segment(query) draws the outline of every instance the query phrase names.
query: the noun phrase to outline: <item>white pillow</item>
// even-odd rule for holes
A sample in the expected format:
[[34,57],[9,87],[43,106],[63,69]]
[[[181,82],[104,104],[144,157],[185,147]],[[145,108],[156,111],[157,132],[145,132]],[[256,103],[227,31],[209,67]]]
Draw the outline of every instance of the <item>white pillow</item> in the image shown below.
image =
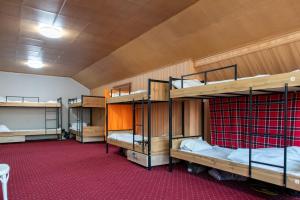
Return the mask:
[[[186,88],[200,86],[205,84],[200,81],[196,79],[192,80],[183,80],[183,88]],[[174,80],[176,81],[172,81],[172,85],[176,88],[182,88],[181,85],[181,80]]]
[[10,132],[9,128],[8,127],[4,125],[0,125],[0,132]]
[[180,149],[183,150],[194,152],[199,152],[205,150],[212,149],[212,146],[205,141],[203,141],[201,137],[197,139],[186,139],[182,141],[180,145]]

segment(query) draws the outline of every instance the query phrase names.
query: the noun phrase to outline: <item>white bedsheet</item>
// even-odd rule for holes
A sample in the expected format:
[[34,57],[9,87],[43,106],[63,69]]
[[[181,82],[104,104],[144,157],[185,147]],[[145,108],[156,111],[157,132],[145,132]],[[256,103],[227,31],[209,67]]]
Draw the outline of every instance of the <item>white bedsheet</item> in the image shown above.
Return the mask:
[[[186,145],[181,145],[181,150],[183,151],[190,152],[204,156],[230,161],[246,165],[248,166],[249,162],[249,149],[235,149],[225,148],[217,146],[207,146],[207,144],[197,141],[199,142],[193,142],[189,147],[190,149],[183,147]],[[261,148],[259,149],[252,149],[252,161],[256,161],[261,162],[277,165],[283,166],[284,152],[284,148]],[[295,175],[300,176],[300,147],[291,146],[287,148],[287,173]],[[279,172],[283,172],[283,168],[274,167],[261,164],[252,163],[252,166],[270,170]],[[199,139],[185,139],[188,140],[201,140]],[[198,147],[194,146],[198,145]]]
[[[123,132],[117,131],[119,132],[113,132],[108,135],[108,138],[116,140],[125,142],[130,143],[134,142],[133,141],[133,134],[131,132],[121,131]],[[140,135],[135,135],[135,141],[136,143],[141,142],[142,142],[142,136]],[[147,141],[147,137],[144,137],[144,141]]]

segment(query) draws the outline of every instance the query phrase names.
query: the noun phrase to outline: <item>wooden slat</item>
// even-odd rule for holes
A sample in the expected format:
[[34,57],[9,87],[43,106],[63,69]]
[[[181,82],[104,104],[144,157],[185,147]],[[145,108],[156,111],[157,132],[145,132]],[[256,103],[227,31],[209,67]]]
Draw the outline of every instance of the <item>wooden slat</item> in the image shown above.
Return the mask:
[[[104,126],[86,126],[88,127],[83,127],[83,136],[86,137],[104,137],[105,133],[104,132]],[[71,129],[70,128],[70,132],[75,135],[79,135],[79,131]]]
[[135,101],[139,101],[143,99],[146,100],[148,99],[148,95],[147,92],[143,92],[139,93],[133,94],[121,96],[108,98],[107,101],[107,103],[116,103],[129,102],[135,100]]
[[30,136],[39,135],[43,135],[47,134],[48,135],[57,134],[61,134],[61,129],[58,129],[56,134],[56,130],[54,129],[48,129],[47,131],[45,130],[22,130],[6,132],[0,132],[0,137],[18,136]]
[[[168,139],[165,137],[153,137],[151,141],[152,143],[151,149],[151,153],[167,152],[168,150]],[[132,150],[133,150],[133,146],[132,143],[129,143],[122,141],[109,138],[108,138],[107,142],[112,145],[120,147],[125,149]],[[135,151],[142,153],[143,153],[142,149],[142,145],[138,144],[135,144]],[[145,146],[145,153],[147,153],[147,149],[148,147],[146,144]]]
[[42,108],[46,107],[51,108],[56,108],[61,107],[61,104],[59,103],[53,103],[37,102],[0,102],[0,107],[30,107],[34,108],[35,107]]
[[21,142],[25,142],[25,136],[3,136],[5,137],[1,136],[0,139],[0,144],[3,143],[3,144],[6,143],[12,143]]
[[72,108],[76,107],[80,107],[95,108],[105,108],[105,98],[96,97],[90,96],[83,96],[83,102],[80,102],[70,103],[68,106]]
[[[131,161],[141,165],[145,167],[148,167],[148,157],[147,155],[136,152],[129,150],[127,152],[127,159]],[[169,161],[168,152],[162,152],[152,155],[151,156],[151,166],[158,166],[168,164]]]
[[93,97],[88,96],[84,96],[83,99],[82,106],[85,107],[101,108],[104,108],[105,106],[105,98]]

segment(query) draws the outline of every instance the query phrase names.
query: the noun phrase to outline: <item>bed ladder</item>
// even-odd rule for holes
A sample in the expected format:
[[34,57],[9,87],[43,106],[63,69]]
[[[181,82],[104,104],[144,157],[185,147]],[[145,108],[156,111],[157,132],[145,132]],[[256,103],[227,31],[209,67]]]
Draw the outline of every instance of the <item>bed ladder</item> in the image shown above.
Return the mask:
[[[144,136],[145,138],[144,121],[144,112],[145,108],[144,104],[144,97],[141,102],[141,106],[139,107],[137,107],[135,102],[134,99],[132,103],[133,111],[133,151],[135,151],[135,147],[134,143],[136,142],[135,140],[136,128],[139,127],[141,128],[142,134],[142,152],[145,153],[145,143]],[[137,110],[141,110],[141,122],[139,123],[136,122],[136,118],[135,115]]]
[[[271,100],[266,103],[261,103],[256,101],[254,104],[253,99],[253,92],[252,87],[250,87],[249,92],[249,122],[249,175],[250,179],[252,176],[252,164],[258,164],[283,169],[283,186],[286,187],[287,179],[287,129],[288,107],[288,84],[284,84],[284,91],[282,92],[274,92],[277,93],[281,93],[283,97],[279,100],[273,101]],[[283,137],[284,141],[284,160],[283,165],[278,165],[266,162],[261,162],[253,160],[252,159],[252,136],[256,136],[260,133],[253,132],[253,122],[252,124],[253,117],[253,107],[264,104],[265,105],[269,106],[275,103],[281,105],[282,105],[283,114],[284,120],[283,135],[275,136],[276,137],[280,138],[280,141]],[[271,136],[271,134],[269,133],[265,133],[265,135]]]
[[[47,131],[50,130],[54,130],[54,128],[56,132],[55,132],[59,140],[58,130],[59,124],[59,110],[56,108],[51,108],[45,107],[45,135],[47,135]],[[49,122],[55,122],[55,127],[48,126],[49,124]]]

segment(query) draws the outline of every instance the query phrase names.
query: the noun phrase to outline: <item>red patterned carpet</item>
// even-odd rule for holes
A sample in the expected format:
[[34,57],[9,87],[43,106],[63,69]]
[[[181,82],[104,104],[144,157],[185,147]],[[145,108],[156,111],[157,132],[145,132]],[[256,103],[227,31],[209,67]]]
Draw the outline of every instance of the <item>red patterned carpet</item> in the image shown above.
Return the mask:
[[54,141],[48,141],[44,142],[33,142],[29,143],[0,145],[0,163],[7,163],[12,167],[9,182],[9,200],[75,200],[80,199],[85,200],[108,199],[173,199],[171,200],[182,199],[228,200],[239,199],[237,200],[258,199],[297,199],[287,195],[283,195],[272,197],[264,196],[253,191],[246,183],[230,182],[218,182],[206,175],[197,176],[187,173],[183,167],[177,166],[172,174],[166,171],[166,167],[156,167],[150,172],[139,166],[129,162],[118,154],[116,148],[110,150],[109,155],[105,154],[103,144],[80,144],[74,141],[66,141],[62,142]]

